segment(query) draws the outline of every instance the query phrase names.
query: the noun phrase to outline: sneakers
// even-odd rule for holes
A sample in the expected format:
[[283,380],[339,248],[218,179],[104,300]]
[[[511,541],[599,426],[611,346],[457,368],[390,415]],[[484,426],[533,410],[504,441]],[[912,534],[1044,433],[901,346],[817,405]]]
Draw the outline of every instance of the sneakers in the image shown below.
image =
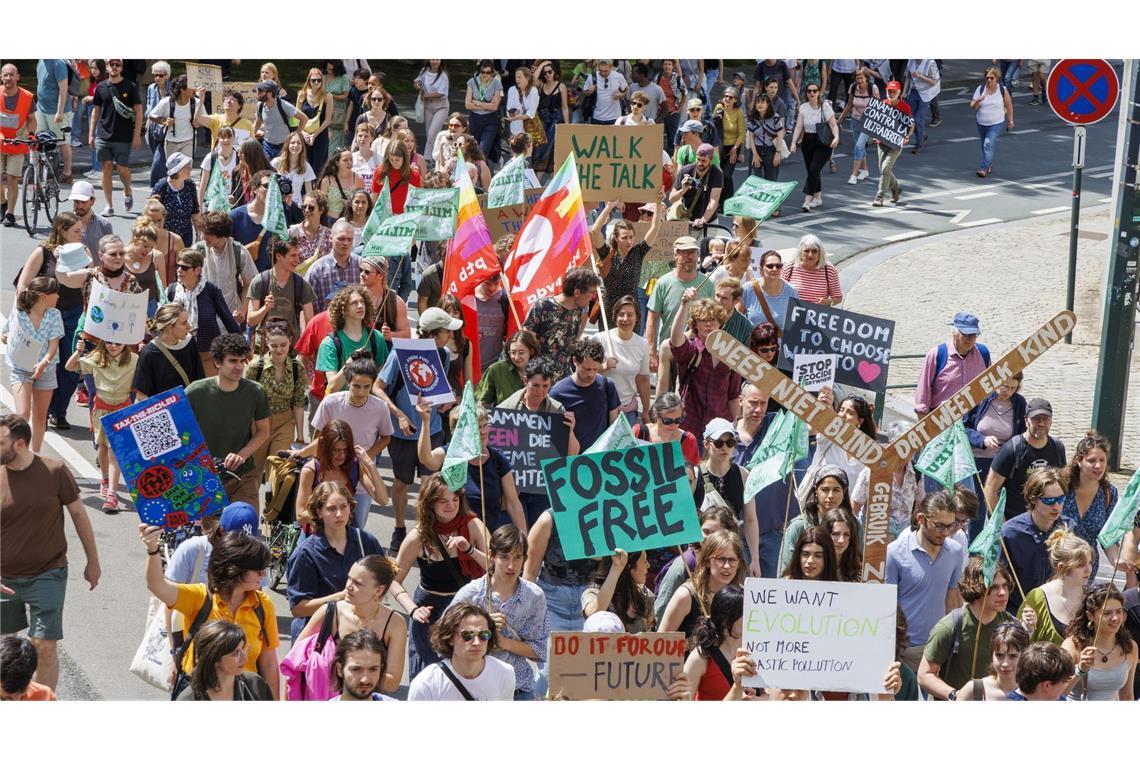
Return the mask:
[[1038,96],[1034,95],[1029,102],[1029,105],[1040,105],[1040,100]]
[[928,127],[933,128],[937,128],[941,126],[944,121],[940,118],[935,119],[929,123]]
[[133,195],[127,194],[129,195],[125,195],[124,202],[124,207],[127,212],[131,211],[133,207]]
[[401,545],[406,536],[407,532],[406,527],[398,526],[394,528],[389,548],[389,556],[393,558],[397,556]]
[[49,425],[53,428],[59,430],[70,430],[72,426],[70,425],[65,416],[57,415],[49,416]]
[[865,170],[860,170],[856,176],[857,180],[861,181],[867,178],[869,174],[868,170],[864,169]]
[[76,395],[76,402],[82,406],[89,406],[90,402],[89,395],[85,386],[81,385],[77,390]]
[[923,149],[920,145],[919,147],[912,148],[911,153],[915,155],[919,155],[923,153]]
[[3,227],[16,227],[16,219],[14,214],[8,213],[3,214]]
[[822,208],[823,204],[822,198],[813,200],[811,204],[811,208]]
[[105,205],[102,211],[101,215],[105,217],[109,217],[114,215],[114,208],[110,205]]
[[877,207],[882,207],[884,204],[884,200],[882,195],[876,195],[872,203],[872,206]]
[[897,204],[901,196],[901,185],[897,185],[891,192],[892,199],[892,203]]
[[801,208],[803,212],[810,212],[812,206],[810,202],[805,202],[802,206]]
[[846,184],[853,185],[857,184],[858,180],[856,175],[851,175],[848,180]]

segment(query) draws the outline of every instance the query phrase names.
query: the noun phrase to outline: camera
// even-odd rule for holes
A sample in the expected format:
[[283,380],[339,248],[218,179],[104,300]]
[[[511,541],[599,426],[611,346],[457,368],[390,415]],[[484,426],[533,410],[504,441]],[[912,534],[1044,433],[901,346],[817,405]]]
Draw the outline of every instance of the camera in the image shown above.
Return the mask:
[[704,184],[703,180],[699,178],[694,175],[690,175],[686,178],[690,181],[690,187],[695,190],[699,191],[703,190]]

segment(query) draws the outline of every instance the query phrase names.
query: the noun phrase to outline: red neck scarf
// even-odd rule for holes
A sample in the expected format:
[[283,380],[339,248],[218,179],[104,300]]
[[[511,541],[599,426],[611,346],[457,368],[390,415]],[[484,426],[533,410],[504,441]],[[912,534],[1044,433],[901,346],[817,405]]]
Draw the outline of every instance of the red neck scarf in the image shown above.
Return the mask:
[[[461,511],[454,519],[446,523],[437,522],[435,527],[437,535],[441,537],[441,543],[443,535],[458,535],[466,539],[473,548],[474,546],[471,537],[471,522],[476,518],[473,514]],[[463,575],[468,578],[474,579],[486,573],[472,555],[460,552],[458,558]],[[444,558],[446,562],[446,553]]]

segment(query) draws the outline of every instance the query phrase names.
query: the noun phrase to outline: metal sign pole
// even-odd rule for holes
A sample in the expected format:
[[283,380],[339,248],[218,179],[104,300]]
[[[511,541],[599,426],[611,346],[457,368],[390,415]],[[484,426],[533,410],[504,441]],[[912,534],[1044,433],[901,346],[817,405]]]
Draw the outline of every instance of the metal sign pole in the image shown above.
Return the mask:
[[[1077,265],[1077,251],[1079,228],[1080,200],[1082,181],[1082,172],[1085,159],[1086,129],[1082,126],[1075,126],[1074,131],[1074,149],[1072,165],[1074,169],[1073,180],[1071,222],[1069,252],[1068,273],[1066,295],[1066,310],[1074,311],[1076,269]],[[1065,344],[1072,344],[1072,333],[1065,335]]]

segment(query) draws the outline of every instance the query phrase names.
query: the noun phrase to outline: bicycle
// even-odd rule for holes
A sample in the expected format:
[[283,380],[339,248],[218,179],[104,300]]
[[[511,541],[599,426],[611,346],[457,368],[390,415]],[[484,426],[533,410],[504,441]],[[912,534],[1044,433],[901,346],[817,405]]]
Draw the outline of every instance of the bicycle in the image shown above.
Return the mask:
[[269,589],[276,591],[281,581],[286,576],[287,562],[297,544],[301,533],[300,525],[295,522],[279,521],[273,524],[268,541],[271,557],[269,568]]
[[23,171],[22,178],[22,205],[24,226],[30,237],[35,237],[41,207],[50,226],[59,210],[60,188],[56,166],[59,162],[59,151],[58,144],[63,140],[44,130],[29,138],[19,138],[5,139],[3,143],[29,146],[28,162]]

